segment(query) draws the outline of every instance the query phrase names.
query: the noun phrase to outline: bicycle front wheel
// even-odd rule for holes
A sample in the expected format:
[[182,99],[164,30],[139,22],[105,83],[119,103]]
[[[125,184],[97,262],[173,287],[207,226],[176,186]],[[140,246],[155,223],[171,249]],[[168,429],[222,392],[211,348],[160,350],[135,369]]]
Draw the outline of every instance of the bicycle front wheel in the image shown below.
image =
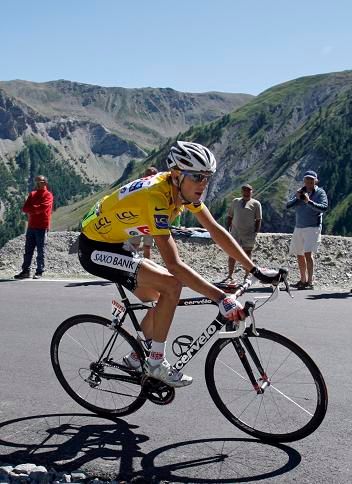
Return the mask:
[[98,316],[90,315],[78,315],[65,320],[57,329],[53,336],[51,344],[51,360],[56,375],[59,381],[68,394],[78,403],[85,408],[95,413],[111,417],[118,417],[134,412],[144,404],[145,400],[140,382],[140,374],[132,371],[124,364],[123,357],[134,351],[142,358],[140,346],[134,338],[122,328],[111,329],[109,320]]
[[[322,375],[315,363],[297,344],[278,334],[264,329],[258,329],[258,337],[248,331],[239,339],[241,352],[236,351],[234,339],[219,339],[211,348],[206,361],[206,381],[209,392],[215,404],[230,422],[243,431],[259,439],[276,442],[290,442],[304,438],[316,430],[323,420],[326,413],[328,399],[326,386]],[[256,383],[251,382],[249,376],[242,363],[244,354],[248,358]],[[254,352],[258,359],[252,357]]]

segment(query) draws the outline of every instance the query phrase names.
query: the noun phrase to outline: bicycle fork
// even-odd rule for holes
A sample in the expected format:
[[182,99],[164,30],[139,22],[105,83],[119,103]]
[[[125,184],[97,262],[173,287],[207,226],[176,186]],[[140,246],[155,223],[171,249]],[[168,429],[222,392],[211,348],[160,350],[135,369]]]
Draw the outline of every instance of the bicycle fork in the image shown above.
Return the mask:
[[[261,363],[251,343],[246,335],[242,336],[242,340],[244,348],[241,343],[240,338],[235,338],[231,340],[234,347],[247,374],[252,385],[257,394],[263,394],[266,388],[270,385],[270,381],[266,373],[263,368]],[[250,356],[260,375],[260,378],[257,380],[254,375],[251,365],[248,360],[246,350],[247,350]]]

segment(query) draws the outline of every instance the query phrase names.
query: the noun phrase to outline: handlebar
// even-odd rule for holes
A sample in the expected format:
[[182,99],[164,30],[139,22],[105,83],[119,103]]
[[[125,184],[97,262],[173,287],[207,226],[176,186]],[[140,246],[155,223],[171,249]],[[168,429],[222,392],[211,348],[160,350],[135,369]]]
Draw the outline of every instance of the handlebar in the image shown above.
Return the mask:
[[[245,280],[246,281],[242,284],[227,283],[225,282],[214,283],[214,285],[225,292],[230,294],[234,294],[236,298],[242,296],[249,288],[253,283],[253,276],[249,275]],[[291,294],[287,278],[288,278],[288,270],[285,268],[279,268],[278,271],[278,276],[279,276],[278,280],[273,283],[274,287],[278,286],[281,282],[285,284],[285,291],[289,293],[292,298]]]
[[[227,284],[221,283],[215,285],[220,288],[225,292],[233,294],[237,298],[245,293],[253,283],[253,278],[248,277],[243,284],[239,285]],[[275,281],[272,286],[274,289],[272,294],[266,298],[265,303],[270,299],[273,300],[278,296],[279,286],[281,282],[285,285],[285,290],[292,299],[292,297],[290,289],[287,278],[288,278],[288,270],[284,268],[280,268],[278,272],[279,276],[278,281]],[[246,318],[236,324],[237,328],[235,331],[219,331],[218,336],[220,338],[236,338],[242,335],[246,329]],[[256,302],[250,301],[246,301],[244,307],[244,313],[247,319],[250,316],[252,332],[257,336],[259,335],[256,329],[254,313]]]

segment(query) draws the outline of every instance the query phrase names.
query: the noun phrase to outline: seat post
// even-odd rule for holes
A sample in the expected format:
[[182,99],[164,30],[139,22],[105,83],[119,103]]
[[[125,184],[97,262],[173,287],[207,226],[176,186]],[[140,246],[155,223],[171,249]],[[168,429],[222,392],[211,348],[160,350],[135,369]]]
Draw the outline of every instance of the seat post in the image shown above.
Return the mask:
[[116,282],[115,284],[119,292],[121,297],[123,300],[127,300],[129,302],[128,298],[127,297],[126,293],[122,285],[121,284]]

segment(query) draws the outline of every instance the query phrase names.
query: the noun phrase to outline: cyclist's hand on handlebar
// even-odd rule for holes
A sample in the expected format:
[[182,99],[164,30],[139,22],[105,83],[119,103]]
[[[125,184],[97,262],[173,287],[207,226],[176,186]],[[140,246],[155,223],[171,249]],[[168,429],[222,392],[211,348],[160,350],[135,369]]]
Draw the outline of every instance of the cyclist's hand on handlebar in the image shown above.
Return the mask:
[[282,270],[278,270],[263,268],[261,268],[254,266],[250,272],[256,278],[261,282],[265,284],[271,284],[276,285],[280,282],[282,274]]
[[218,303],[219,307],[220,313],[226,318],[233,321],[237,321],[244,320],[246,316],[241,303],[232,295],[227,295]]

